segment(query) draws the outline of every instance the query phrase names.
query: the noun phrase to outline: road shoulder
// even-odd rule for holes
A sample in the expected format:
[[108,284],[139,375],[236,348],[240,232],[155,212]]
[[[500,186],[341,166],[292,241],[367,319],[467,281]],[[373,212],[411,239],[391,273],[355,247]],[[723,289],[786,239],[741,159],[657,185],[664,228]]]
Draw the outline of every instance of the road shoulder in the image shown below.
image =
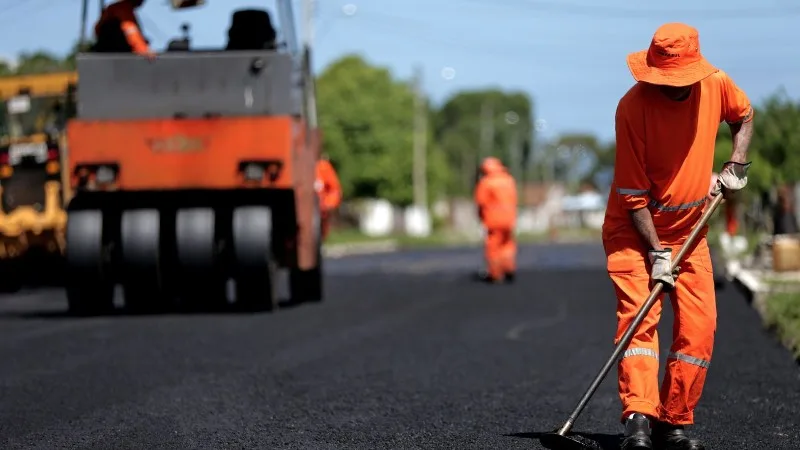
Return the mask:
[[800,271],[782,272],[775,272],[769,269],[753,267],[746,259],[732,259],[725,262],[727,276],[730,280],[747,294],[751,305],[758,313],[765,328],[775,335],[778,340],[792,353],[796,360],[800,363]]

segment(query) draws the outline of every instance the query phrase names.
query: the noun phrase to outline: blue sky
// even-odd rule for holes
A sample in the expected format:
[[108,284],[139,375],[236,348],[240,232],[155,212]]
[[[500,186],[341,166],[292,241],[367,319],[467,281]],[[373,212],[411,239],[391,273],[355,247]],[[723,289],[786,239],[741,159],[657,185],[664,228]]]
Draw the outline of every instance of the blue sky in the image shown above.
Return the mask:
[[[627,53],[646,48],[655,29],[664,22],[681,21],[700,29],[701,49],[710,61],[730,74],[756,103],[782,86],[792,97],[800,97],[800,52],[795,45],[800,35],[800,4],[795,0],[704,0],[674,0],[664,4],[614,0],[318,0],[316,19],[316,64],[318,70],[346,53],[359,52],[372,62],[390,67],[397,77],[408,78],[415,64],[423,66],[425,91],[438,103],[457,90],[494,86],[527,91],[534,99],[536,118],[544,121],[544,139],[568,131],[592,132],[604,139],[613,139],[613,115],[618,100],[633,83],[624,61]],[[0,55],[7,58],[26,50],[46,49],[59,53],[66,53],[79,34],[80,0],[0,0],[0,21],[5,39],[0,40]],[[195,11],[170,12],[166,0],[148,0],[140,15],[142,26],[156,49],[162,49],[168,40],[178,34],[181,22],[192,23],[193,45],[218,47],[224,44],[231,11],[240,7],[265,7],[274,11],[274,0],[208,0],[208,5]],[[451,68],[456,76],[449,80],[441,74]],[[301,15],[300,1],[294,0],[296,17]],[[355,5],[355,14],[347,15],[345,5]],[[91,10],[91,23],[97,18],[97,10]],[[97,0],[89,0],[95,9]]]

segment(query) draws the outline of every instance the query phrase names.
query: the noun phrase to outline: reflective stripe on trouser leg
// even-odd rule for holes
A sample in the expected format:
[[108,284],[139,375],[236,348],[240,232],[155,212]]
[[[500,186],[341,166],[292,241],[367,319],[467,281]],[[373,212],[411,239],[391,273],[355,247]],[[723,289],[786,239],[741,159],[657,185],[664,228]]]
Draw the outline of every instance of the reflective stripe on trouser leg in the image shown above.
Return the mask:
[[648,348],[628,348],[623,354],[623,358],[627,358],[633,356],[649,356],[658,360],[658,354],[655,350]]
[[707,242],[703,237],[690,252],[681,265],[681,273],[677,280],[675,288],[671,295],[675,317],[673,343],[670,350],[663,384],[661,388],[659,414],[660,420],[677,425],[689,425],[694,423],[694,411],[701,398],[712,355],[716,328],[716,304],[713,274]]
[[667,359],[674,359],[678,360],[701,367],[701,368],[708,369],[710,365],[710,361],[705,360],[680,353],[670,352]]

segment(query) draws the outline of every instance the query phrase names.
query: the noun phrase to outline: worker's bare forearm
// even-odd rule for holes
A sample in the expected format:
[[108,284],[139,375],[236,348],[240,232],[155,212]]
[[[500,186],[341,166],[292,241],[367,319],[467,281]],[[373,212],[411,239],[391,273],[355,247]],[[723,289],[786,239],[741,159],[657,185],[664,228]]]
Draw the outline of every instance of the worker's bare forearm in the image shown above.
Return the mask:
[[647,207],[630,211],[631,218],[635,228],[651,249],[658,250],[663,250],[653,222],[652,216]]
[[731,161],[739,163],[745,163],[747,159],[749,146],[752,138],[753,130],[753,122],[751,119],[750,121],[730,124],[733,146],[731,157]]

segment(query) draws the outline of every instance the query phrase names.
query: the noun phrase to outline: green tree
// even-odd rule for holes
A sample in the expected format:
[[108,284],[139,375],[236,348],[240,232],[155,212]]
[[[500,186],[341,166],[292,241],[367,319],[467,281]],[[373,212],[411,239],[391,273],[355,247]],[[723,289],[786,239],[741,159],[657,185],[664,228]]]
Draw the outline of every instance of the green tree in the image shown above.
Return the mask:
[[602,142],[594,134],[584,133],[568,133],[560,136],[544,146],[544,154],[542,163],[551,176],[558,180],[567,181],[571,189],[577,189],[581,183],[589,183],[601,189],[610,184],[613,173],[615,158],[615,144]]
[[9,62],[5,61],[0,61],[0,77],[13,75],[15,71],[14,70]]
[[[526,166],[529,160],[533,139],[533,104],[529,96],[522,92],[509,92],[493,89],[487,90],[461,91],[449,98],[437,112],[434,128],[436,140],[439,144],[446,158],[447,164],[456,171],[448,186],[448,194],[463,194],[471,191],[475,181],[476,171],[482,157],[497,156],[508,166],[516,169]],[[482,140],[488,135],[482,135],[485,130],[491,130],[488,141]],[[490,118],[490,127],[486,127],[485,116]],[[488,143],[488,149],[482,147]],[[524,174],[518,172],[517,176]]]
[[[747,195],[757,195],[770,189],[780,183],[800,181],[800,102],[790,99],[782,89],[766,100],[761,106],[756,108],[754,119],[754,133],[748,157],[752,164],[749,171]],[[727,124],[722,124],[718,132],[715,155],[715,170],[719,170],[724,162],[730,158],[732,147],[730,132]]]
[[61,58],[46,51],[41,50],[39,51],[21,53],[18,59],[18,64],[16,70],[16,74],[21,75],[43,73],[53,72],[65,70],[64,62]]
[[[342,183],[344,196],[352,198],[384,198],[401,206],[412,203],[413,127],[414,102],[412,90],[408,84],[394,79],[388,69],[373,66],[358,55],[348,55],[333,63],[320,74],[317,84],[319,119],[324,136],[324,149],[337,169]],[[447,166],[436,146],[429,145],[428,151],[428,180],[429,194],[437,194],[446,178]]]

